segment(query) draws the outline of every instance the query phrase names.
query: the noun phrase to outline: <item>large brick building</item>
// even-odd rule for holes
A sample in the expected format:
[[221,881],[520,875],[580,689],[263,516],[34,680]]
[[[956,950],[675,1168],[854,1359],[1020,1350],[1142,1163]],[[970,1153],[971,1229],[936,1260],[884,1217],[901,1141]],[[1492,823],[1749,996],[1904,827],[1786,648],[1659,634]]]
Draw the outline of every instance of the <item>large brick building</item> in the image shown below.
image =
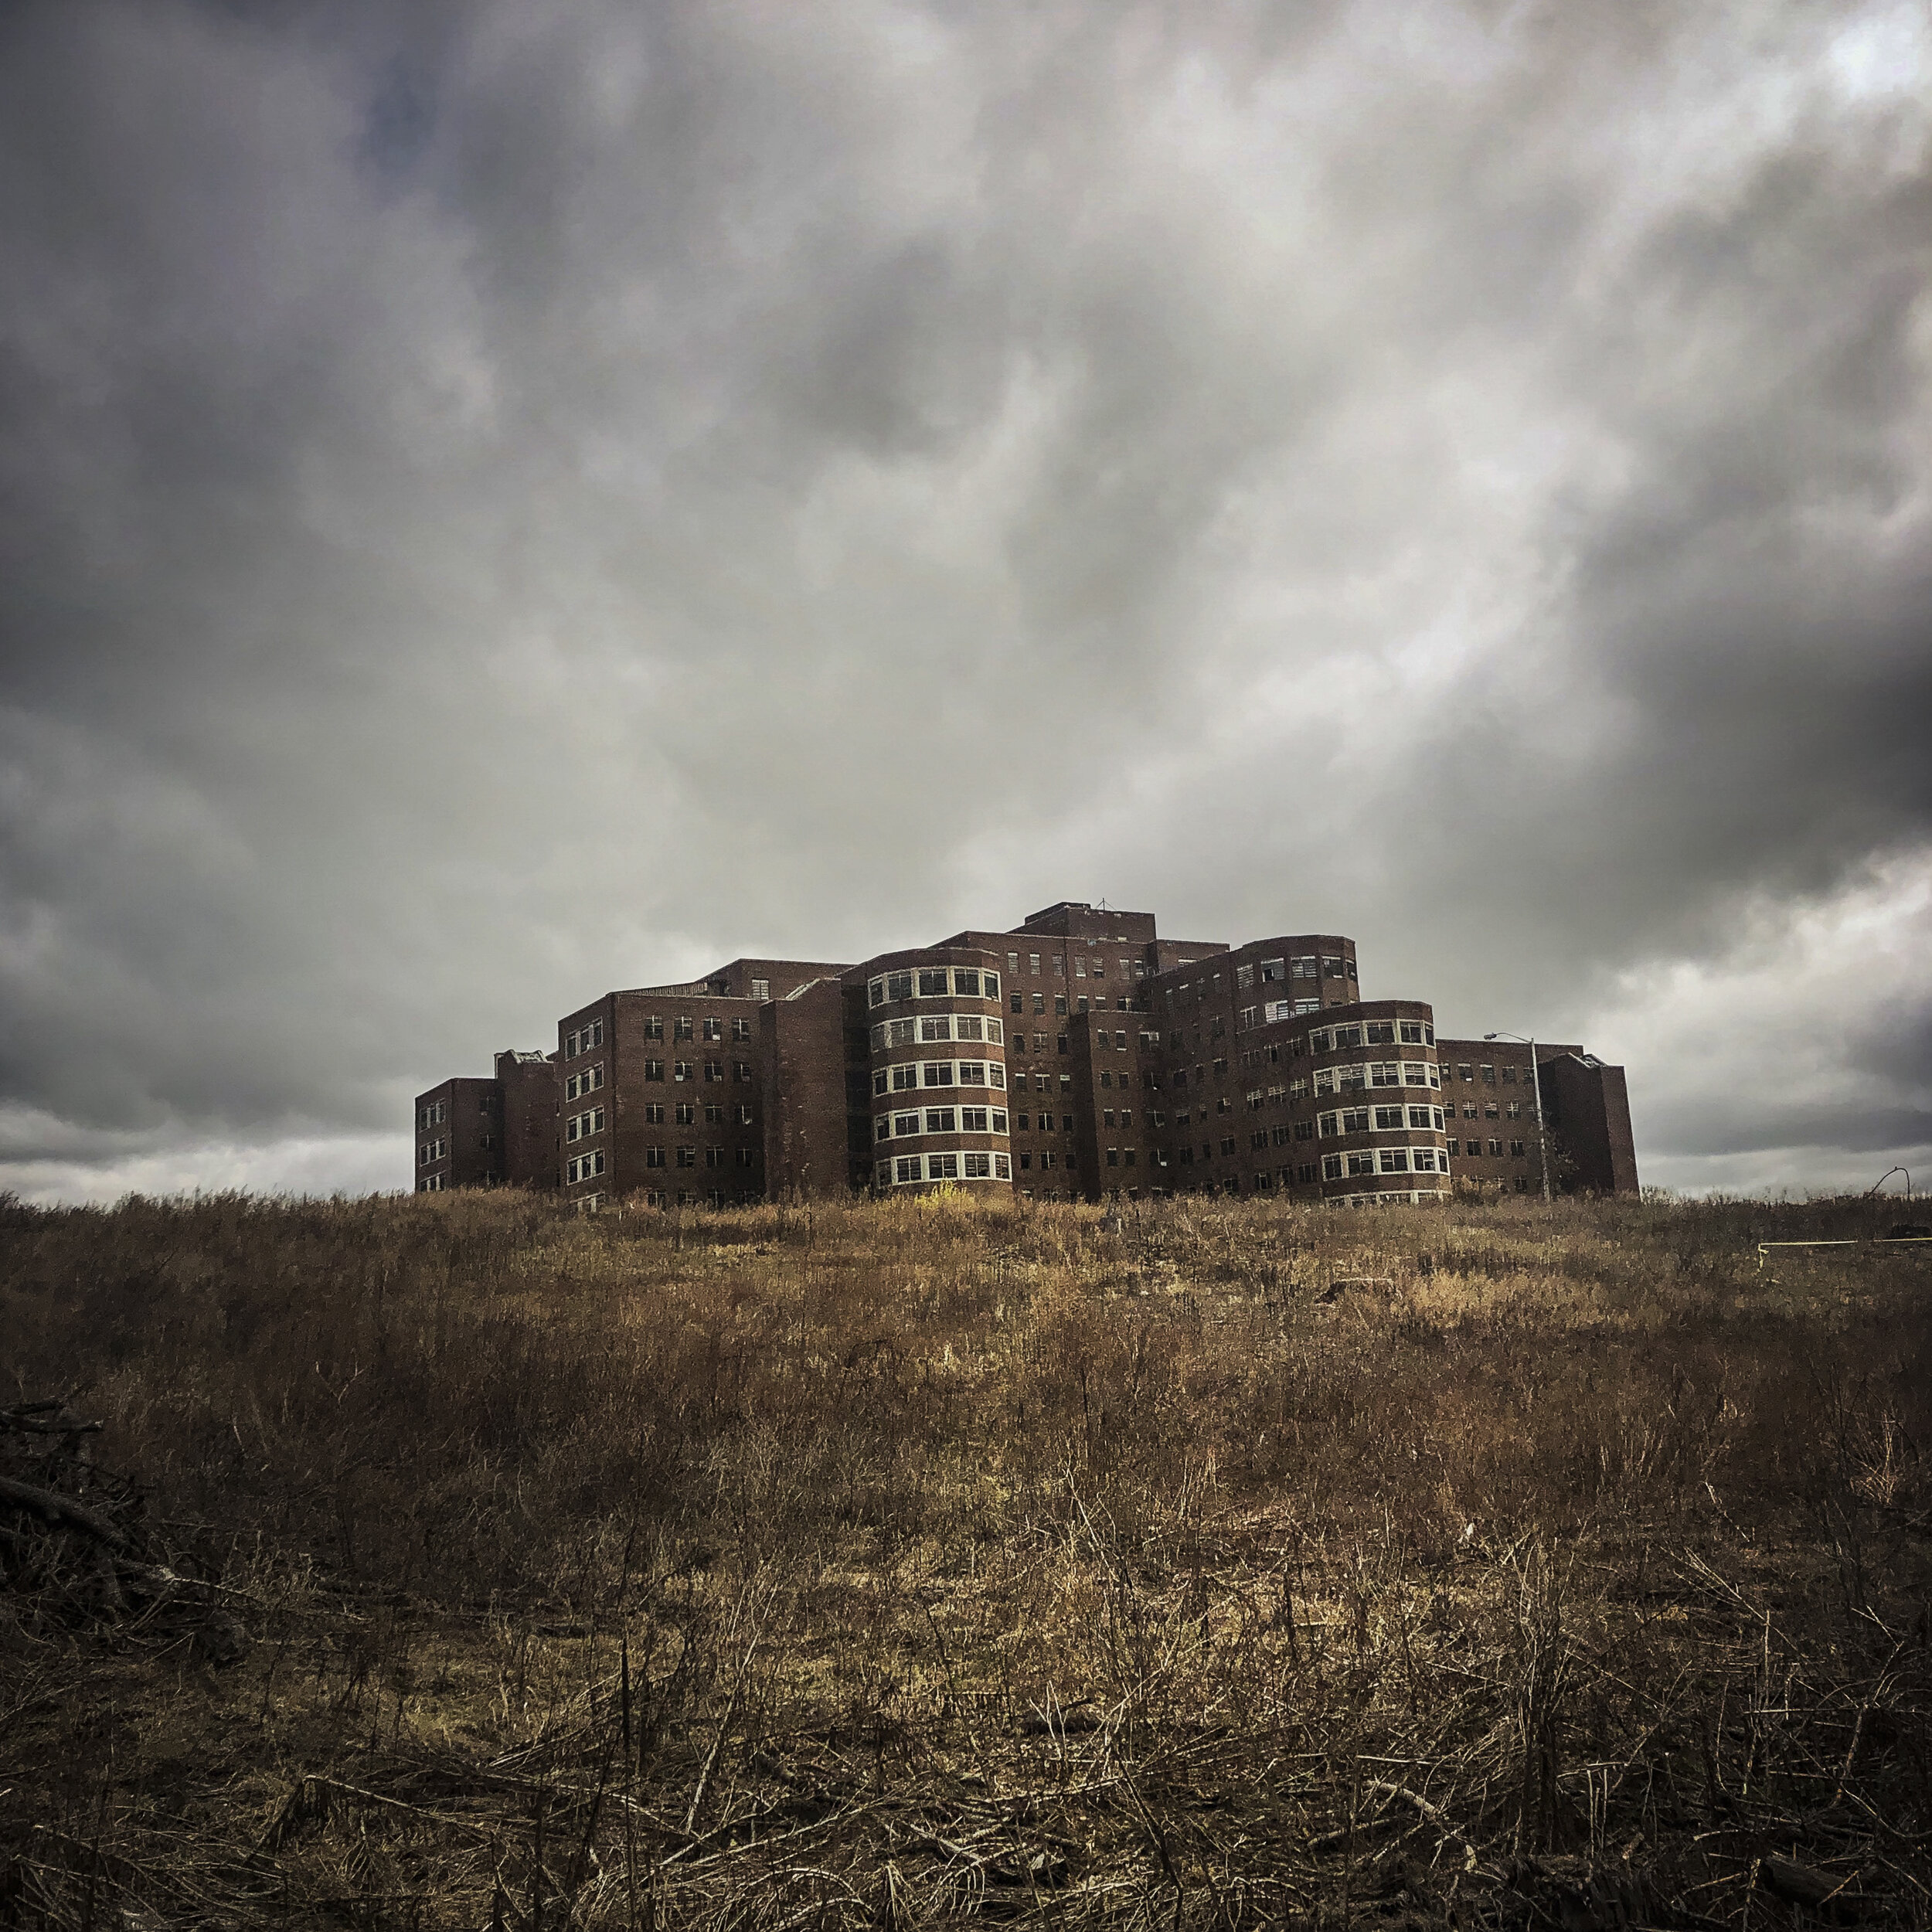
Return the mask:
[[1160,938],[1153,915],[1063,902],[1007,931],[973,930],[858,964],[738,959],[686,983],[609,992],[561,1019],[554,1053],[500,1053],[494,1079],[451,1079],[417,1099],[417,1190],[491,1184],[559,1187],[588,1206],[621,1196],[692,1206],[946,1184],[1000,1186],[1046,1199],[1273,1191],[1355,1205],[1439,1199],[1461,1183],[1513,1191],[1635,1192],[1638,1180],[1623,1073],[1565,1043],[1522,1041],[1438,1039],[1427,1002],[1363,998],[1354,942],[1339,934],[1284,934],[1240,945]]

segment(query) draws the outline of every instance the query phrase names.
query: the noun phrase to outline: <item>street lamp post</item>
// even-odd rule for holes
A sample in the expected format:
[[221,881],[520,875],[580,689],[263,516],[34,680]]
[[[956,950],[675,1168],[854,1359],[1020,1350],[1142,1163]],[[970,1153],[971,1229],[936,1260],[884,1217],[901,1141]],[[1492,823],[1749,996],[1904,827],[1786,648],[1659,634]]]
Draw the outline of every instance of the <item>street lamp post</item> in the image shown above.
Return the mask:
[[1492,1041],[1502,1037],[1522,1041],[1530,1048],[1532,1089],[1538,1133],[1543,1197],[1547,1205],[1552,1202],[1545,1124],[1540,1097],[1540,1083],[1534,1038],[1507,1032],[1493,1032],[1484,1035],[1485,1040]]

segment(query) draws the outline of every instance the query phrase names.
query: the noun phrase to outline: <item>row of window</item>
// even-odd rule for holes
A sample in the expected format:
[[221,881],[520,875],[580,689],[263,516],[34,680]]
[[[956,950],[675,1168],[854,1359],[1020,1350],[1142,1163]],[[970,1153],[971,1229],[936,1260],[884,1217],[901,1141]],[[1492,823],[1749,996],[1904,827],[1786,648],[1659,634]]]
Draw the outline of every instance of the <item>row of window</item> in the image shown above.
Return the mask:
[[1438,1087],[1440,1071],[1434,1063],[1371,1063],[1349,1066],[1318,1068],[1313,1075],[1313,1090],[1315,1096],[1399,1086]]
[[969,1152],[905,1155],[877,1162],[876,1173],[879,1185],[886,1186],[942,1180],[1011,1179],[1010,1158],[1005,1154]]
[[[1484,1083],[1495,1084],[1498,1083],[1498,1067],[1486,1063],[1474,1067],[1471,1063],[1458,1063],[1456,1071],[1457,1078],[1463,1083],[1472,1083],[1478,1078]],[[1515,1083],[1519,1077],[1519,1070],[1514,1064],[1504,1064],[1501,1069],[1501,1083]],[[1521,1070],[1523,1083],[1530,1084],[1530,1070],[1526,1066]]]
[[1000,997],[999,975],[994,971],[961,968],[937,968],[896,971],[869,979],[868,985],[868,1003],[870,1007],[918,998],[944,997],[949,994],[996,1000]]
[[604,1021],[600,1018],[566,1036],[564,1044],[564,1058],[575,1058],[604,1044],[605,1037]]
[[570,1158],[566,1165],[566,1181],[571,1185],[603,1175],[607,1170],[607,1156],[604,1150],[600,1149]]
[[[757,1165],[758,1150],[745,1145],[730,1149],[713,1145],[702,1149],[704,1166],[716,1170],[733,1164],[740,1168],[750,1169]],[[645,1165],[648,1169],[664,1169],[669,1163],[668,1155],[675,1152],[675,1165],[682,1170],[697,1167],[699,1149],[690,1145],[680,1145],[669,1151],[660,1145],[645,1148]]]
[[1445,1124],[1443,1109],[1425,1105],[1396,1106],[1343,1109],[1325,1113],[1318,1117],[1318,1131],[1322,1138],[1369,1132],[1431,1128],[1441,1132]]
[[[716,1016],[699,1016],[696,1022],[691,1015],[672,1016],[673,1041],[691,1041],[696,1036],[709,1043],[721,1043],[726,1036],[726,1021]],[[730,1037],[736,1042],[748,1042],[752,1036],[753,1023],[749,1017],[740,1015],[729,1020]],[[643,1037],[648,1041],[662,1041],[665,1037],[663,1016],[652,1014],[645,1017],[643,1024]]]
[[1005,1089],[1005,1070],[999,1063],[980,1060],[924,1060],[875,1070],[872,1077],[874,1095],[910,1091],[918,1088],[983,1086]]
[[977,1015],[940,1013],[873,1024],[870,1032],[870,1046],[875,1053],[906,1045],[954,1041],[1003,1043],[1003,1022],[998,1018]]
[[447,1118],[447,1103],[438,1101],[417,1110],[417,1123],[418,1129],[421,1130],[445,1124]]
[[[676,1083],[689,1082],[697,1077],[694,1063],[679,1060],[672,1063],[672,1080]],[[720,1060],[706,1059],[702,1063],[702,1079],[707,1082],[722,1082],[725,1077],[725,1063]],[[645,1080],[648,1082],[663,1082],[665,1079],[665,1062],[648,1058],[645,1063]],[[754,1077],[751,1063],[740,1060],[731,1063],[731,1079],[736,1083],[750,1083]]]
[[[1043,1134],[1057,1131],[1056,1116],[1053,1113],[1043,1111],[1037,1115],[1038,1130]],[[1029,1131],[1029,1114],[1021,1113],[1015,1115],[1015,1126],[1017,1131]],[[1073,1134],[1076,1130],[1075,1117],[1070,1113],[1065,1115],[1060,1123],[1067,1134]]]
[[1322,1008],[1319,998],[1272,1000],[1257,1008],[1253,1005],[1240,1009],[1236,1016],[1236,1032],[1250,1031],[1259,1026],[1274,1023],[1318,1012]]
[[[677,1125],[696,1124],[697,1107],[693,1102],[676,1102],[672,1110]],[[713,1101],[703,1104],[704,1118],[708,1124],[723,1124],[726,1118],[725,1104]],[[667,1117],[665,1103],[647,1102],[643,1111],[648,1124],[664,1124]],[[732,1108],[732,1117],[740,1126],[753,1124],[754,1110],[750,1103],[740,1103]]]
[[415,1190],[419,1192],[444,1191],[449,1185],[447,1177],[440,1173],[419,1179]]
[[[1097,955],[1073,955],[1073,977],[1102,979],[1107,977],[1106,959]],[[1144,978],[1146,975],[1145,960],[1120,956],[1117,959],[1118,975],[1122,980]],[[1051,972],[1054,977],[1066,977],[1066,957],[1056,954],[1051,956]],[[1032,952],[1027,955],[1029,975],[1036,977],[1041,974],[1041,954]],[[1016,951],[1007,952],[1009,974],[1019,975],[1021,955]]]
[[447,1153],[448,1143],[446,1138],[440,1138],[432,1141],[419,1145],[419,1166],[427,1166],[443,1159]]
[[1369,1175],[1410,1172],[1449,1172],[1447,1155],[1433,1148],[1388,1148],[1323,1156],[1321,1164],[1323,1179],[1330,1180]]
[[602,1132],[605,1124],[605,1108],[598,1107],[571,1117],[566,1124],[566,1141],[573,1142]]
[[[1470,1120],[1477,1119],[1480,1115],[1492,1120],[1499,1117],[1499,1104],[1492,1098],[1479,1104],[1474,1101],[1461,1103],[1462,1117]],[[1523,1104],[1519,1100],[1512,1100],[1504,1104],[1500,1110],[1501,1114],[1512,1120],[1521,1118]],[[1452,1103],[1450,1109],[1453,1117],[1455,1104]]]
[[1432,1022],[1417,1020],[1357,1022],[1311,1031],[1308,1036],[1308,1051],[1315,1055],[1379,1045],[1434,1045],[1434,1029]]
[[875,1121],[875,1140],[879,1141],[927,1134],[983,1133],[1004,1134],[1008,1132],[1008,1114],[1004,1109],[969,1107],[957,1108],[947,1106],[879,1116]]
[[600,1061],[567,1077],[565,1084],[565,1097],[566,1100],[574,1100],[602,1089],[606,1085],[607,1076],[605,1063]]
[[[1509,1158],[1518,1160],[1526,1159],[1526,1142],[1519,1139],[1509,1141]],[[1480,1158],[1484,1151],[1484,1142],[1478,1137],[1469,1137],[1465,1144],[1465,1151],[1468,1157]],[[1501,1139],[1492,1138],[1487,1141],[1487,1150],[1489,1158],[1503,1158],[1504,1141]],[[1448,1150],[1453,1155],[1458,1151],[1458,1141],[1451,1137],[1447,1143]]]
[[1236,988],[1244,988],[1257,983],[1265,984],[1293,979],[1315,980],[1318,977],[1357,978],[1356,961],[1352,956],[1293,956],[1287,959],[1263,960],[1256,964],[1244,964],[1236,968]]

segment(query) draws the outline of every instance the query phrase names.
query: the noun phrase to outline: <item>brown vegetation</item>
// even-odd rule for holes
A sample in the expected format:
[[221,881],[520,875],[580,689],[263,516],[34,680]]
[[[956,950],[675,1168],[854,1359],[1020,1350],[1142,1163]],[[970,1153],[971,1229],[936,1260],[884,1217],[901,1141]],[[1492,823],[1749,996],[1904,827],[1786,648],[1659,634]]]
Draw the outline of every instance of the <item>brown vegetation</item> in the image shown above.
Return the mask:
[[920,1926],[967,1915],[1072,1926],[1932,1924],[1932,1563],[1927,1559],[1930,1248],[1754,1250],[1767,1237],[1882,1233],[1891,1215],[1863,1204],[1510,1203],[1346,1216],[1259,1204],[1175,1204],[1107,1230],[1096,1210],[923,1202],[583,1219],[529,1197],[457,1196],[330,1204],[223,1199],[5,1215],[0,1233],[1,1403],[57,1398],[104,1426],[87,1464],[74,1437],[26,1429],[2,1475],[90,1509],[125,1545],[0,1497],[0,1926]]

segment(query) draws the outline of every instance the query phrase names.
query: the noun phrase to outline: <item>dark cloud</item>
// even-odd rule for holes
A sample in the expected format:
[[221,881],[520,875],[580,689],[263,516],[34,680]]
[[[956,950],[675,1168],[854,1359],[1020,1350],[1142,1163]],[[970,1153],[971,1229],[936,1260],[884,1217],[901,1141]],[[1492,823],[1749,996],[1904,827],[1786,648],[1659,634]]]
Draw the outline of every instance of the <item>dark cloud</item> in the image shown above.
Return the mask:
[[[1635,990],[1687,971],[1784,1024],[1798,1010],[1767,957],[1905,930],[1929,838],[1928,211],[1927,33],[1910,9],[1774,9],[1747,41],[1692,6],[1590,12],[1379,5],[961,12],[942,7],[247,7],[62,0],[0,15],[0,1084],[11,1172],[52,1189],[200,1172],[356,1175],[417,1087],[548,1028],[588,993],[759,947],[837,957],[1071,895],[1154,905],[1175,930],[1356,932],[1375,986],[1432,995],[1451,1025],[1518,1025],[1629,1053],[1666,1163],[1824,1146],[1851,1157],[1923,1131],[1923,1054],[1887,1060],[1875,1014],[1914,996],[1911,968],[1842,992],[1845,1019],[1816,1102],[1765,1126],[1741,1039],[1701,1076],[1733,1104],[1674,1086],[1676,1040]],[[1862,1112],[1832,1085],[1876,1058],[1886,1090]],[[1815,1154],[1753,1171],[1801,1184]]]

